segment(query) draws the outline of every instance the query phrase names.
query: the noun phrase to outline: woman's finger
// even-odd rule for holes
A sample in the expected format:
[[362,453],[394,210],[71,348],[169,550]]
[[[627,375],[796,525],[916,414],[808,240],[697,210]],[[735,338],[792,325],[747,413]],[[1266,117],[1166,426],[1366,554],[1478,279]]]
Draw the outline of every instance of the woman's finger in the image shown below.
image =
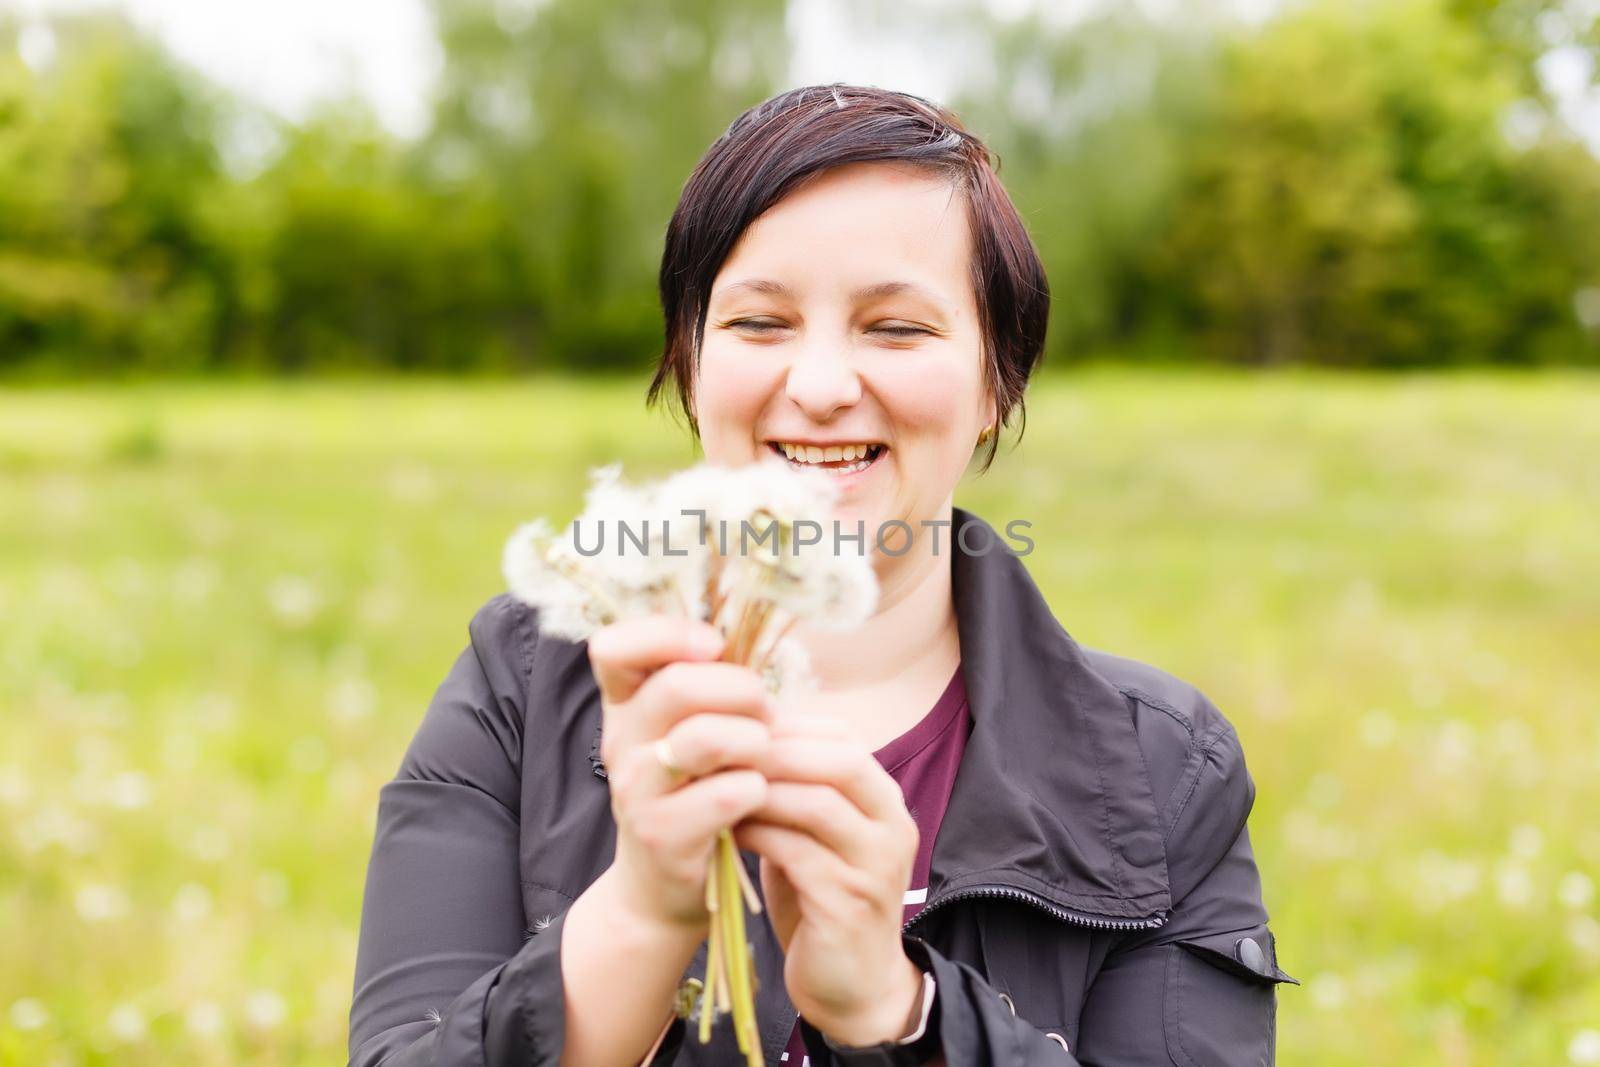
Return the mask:
[[765,800],[750,816],[764,823],[783,826],[808,834],[851,866],[869,870],[882,862],[884,853],[884,831],[831,785],[769,780]]
[[[765,723],[748,716],[704,713],[692,715],[681,721],[659,739],[624,746],[608,778],[613,795],[631,804],[667,793],[695,779],[729,767],[753,768],[770,743],[770,735]],[[665,741],[666,755],[678,773],[672,773],[661,759],[660,743]]]
[[825,737],[783,735],[780,729],[775,729],[772,743],[757,766],[769,779],[830,785],[874,821],[908,818],[902,789],[870,753],[864,752],[860,743]]
[[604,701],[612,705],[629,700],[647,678],[668,663],[681,660],[710,661],[720,655],[726,641],[714,626],[699,620],[661,615],[652,615],[619,622],[603,627],[589,637],[587,647],[588,655]]
[[872,896],[873,888],[870,876],[846,863],[838,855],[804,832],[747,817],[732,830],[738,847],[755,851],[780,868],[800,898],[802,911],[819,910],[822,914],[839,915],[844,898],[863,899]]
[[[766,723],[750,716],[721,714],[708,712],[691,715],[678,722],[663,735],[671,760],[684,778],[696,778],[730,766],[754,767],[771,743],[771,732]],[[651,758],[659,766],[659,759]]]
[[626,731],[629,736],[649,741],[661,736],[678,722],[698,712],[748,716],[770,724],[773,714],[770,694],[759,676],[751,668],[737,664],[672,662],[656,671],[640,685],[628,708]]
[[[765,798],[767,783],[757,772],[744,768],[735,768],[710,774],[692,781],[641,806],[630,828],[635,837],[649,847],[667,853],[677,853],[703,863],[705,847],[718,830],[732,826],[758,807]],[[699,849],[701,854],[689,855],[693,849]]]

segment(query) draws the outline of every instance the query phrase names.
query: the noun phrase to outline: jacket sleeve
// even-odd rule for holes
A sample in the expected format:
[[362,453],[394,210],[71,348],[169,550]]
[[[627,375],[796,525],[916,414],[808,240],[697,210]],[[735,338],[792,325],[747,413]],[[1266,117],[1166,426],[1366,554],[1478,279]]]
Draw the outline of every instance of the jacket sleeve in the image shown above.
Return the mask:
[[[1081,1067],[1077,1060],[1043,1030],[1013,1014],[997,991],[973,966],[949,959],[922,939],[903,933],[903,945],[908,956],[921,970],[933,972],[936,994],[930,1024],[938,1028],[944,1061],[950,1067]],[[801,1015],[799,1020],[811,1067],[838,1067],[839,1061],[819,1030]]]
[[1166,1063],[1184,1067],[1270,1067],[1275,1061],[1276,985],[1283,982],[1300,983],[1280,969],[1246,822],[1256,794],[1232,726],[1221,720],[1196,739],[1189,763],[1177,786],[1166,832],[1169,874],[1174,904],[1169,921],[1159,928],[1130,932],[1114,943],[1086,995],[1080,1022],[1078,1056],[1084,1067],[1131,1067]]
[[564,1006],[559,947],[565,909],[526,937],[518,867],[520,771],[528,666],[535,629],[531,611],[502,594],[482,607],[469,625],[470,641],[435,694],[395,778],[380,790],[376,831],[365,886],[350,1022],[349,1053],[351,1067],[434,1065],[556,1065],[563,1045]]
[[[938,1023],[946,1064],[968,1067],[1269,1067],[1274,1063],[1276,983],[1297,981],[1279,969],[1245,823],[1255,795],[1236,735],[1223,721],[1195,741],[1168,814],[1167,849],[1174,908],[1165,925],[1120,935],[1086,994],[1075,1048],[1012,1011],[996,990],[973,966],[949,959],[921,939],[903,934],[907,956],[936,977]],[[819,1032],[801,1019],[812,1067],[837,1067]]]

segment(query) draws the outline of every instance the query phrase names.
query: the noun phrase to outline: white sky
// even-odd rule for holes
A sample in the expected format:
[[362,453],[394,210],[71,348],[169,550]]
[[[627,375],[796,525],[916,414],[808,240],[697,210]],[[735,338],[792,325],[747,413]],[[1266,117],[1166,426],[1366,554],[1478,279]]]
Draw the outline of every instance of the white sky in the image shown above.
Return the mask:
[[407,136],[420,132],[427,119],[426,100],[442,60],[422,0],[162,0],[120,0],[112,5],[92,0],[0,0],[0,10],[24,15],[115,6],[162,39],[174,53],[218,83],[241,92],[290,117],[299,118],[320,98],[352,88],[371,100],[384,124]]
[[[369,99],[388,128],[407,137],[421,132],[427,120],[427,98],[442,61],[423,0],[128,0],[109,0],[214,81],[254,98],[290,118],[301,118],[318,99],[352,89]],[[789,22],[797,47],[790,73],[795,84],[842,80],[892,87],[939,99],[952,88],[947,82],[955,57],[928,56],[925,44],[864,36],[846,13],[849,0],[793,0]],[[1539,69],[1567,121],[1584,132],[1592,148],[1600,155],[1600,96],[1586,52],[1565,47],[1552,35],[1552,48]],[[1112,0],[986,0],[995,13],[1013,16],[1047,3],[1050,13],[1069,22]],[[105,6],[108,0],[0,0],[0,13],[32,15]],[[1221,0],[1239,14],[1258,18],[1271,11],[1279,0]],[[49,52],[48,34],[24,33],[24,51]],[[1157,13],[1184,0],[1139,0],[1142,6]],[[495,0],[509,9],[536,7],[542,0]],[[1575,0],[1573,8],[1586,7],[1600,0]],[[947,0],[918,0],[924,6],[941,4]]]

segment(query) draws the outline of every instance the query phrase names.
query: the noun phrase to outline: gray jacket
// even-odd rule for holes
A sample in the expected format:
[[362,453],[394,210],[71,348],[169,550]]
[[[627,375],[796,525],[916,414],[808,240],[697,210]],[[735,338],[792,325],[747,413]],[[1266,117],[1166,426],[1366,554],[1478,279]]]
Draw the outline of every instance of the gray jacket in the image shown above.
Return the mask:
[[[984,521],[957,507],[951,518],[973,552],[949,552],[972,730],[934,846],[927,902],[902,933],[908,955],[937,978],[940,1038],[950,1067],[1145,1067],[1241,1067],[1274,1063],[1276,985],[1297,980],[1280,970],[1246,824],[1255,796],[1238,738],[1221,712],[1196,688],[1154,667],[1079,645],[1057,622],[1025,568]],[[438,689],[393,781],[382,787],[362,917],[349,1045],[352,1065],[557,1065],[565,1028],[560,946],[566,908],[612,861],[616,830],[599,750],[601,707],[584,645],[539,635],[535,611],[501,594],[471,620],[469,645]],[[757,1009],[768,1067],[776,1067],[797,1015],[783,985],[781,952],[769,925],[758,918],[749,929],[758,969]],[[704,1047],[677,1019],[652,1065],[731,1065],[743,1062],[724,1019]],[[801,1021],[813,1065],[835,1063],[817,1031]],[[705,976],[705,945],[683,975]]]

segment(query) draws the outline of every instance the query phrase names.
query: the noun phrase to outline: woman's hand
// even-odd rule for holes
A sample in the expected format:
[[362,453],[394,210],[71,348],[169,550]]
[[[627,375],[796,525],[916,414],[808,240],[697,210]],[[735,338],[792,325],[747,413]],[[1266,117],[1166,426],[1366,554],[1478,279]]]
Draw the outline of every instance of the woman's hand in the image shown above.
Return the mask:
[[760,854],[763,893],[771,922],[785,953],[785,983],[791,999],[808,1022],[840,1044],[860,1047],[901,1038],[920,999],[922,974],[905,954],[901,935],[904,900],[920,836],[899,786],[862,742],[851,737],[842,723],[808,710],[781,715],[773,725],[772,743],[758,767],[767,777],[767,797],[734,828],[735,842]]
[[[759,807],[767,797],[767,780],[754,766],[769,748],[773,704],[758,675],[751,668],[714,661],[723,649],[723,638],[712,625],[679,617],[656,616],[611,624],[590,635],[588,653],[602,696],[601,758],[606,765],[618,838],[609,876],[620,882],[618,897],[648,922],[680,930],[704,930],[709,926],[704,897],[708,865],[718,831]],[[665,735],[674,761],[687,776],[674,782],[656,757],[653,743]]]

